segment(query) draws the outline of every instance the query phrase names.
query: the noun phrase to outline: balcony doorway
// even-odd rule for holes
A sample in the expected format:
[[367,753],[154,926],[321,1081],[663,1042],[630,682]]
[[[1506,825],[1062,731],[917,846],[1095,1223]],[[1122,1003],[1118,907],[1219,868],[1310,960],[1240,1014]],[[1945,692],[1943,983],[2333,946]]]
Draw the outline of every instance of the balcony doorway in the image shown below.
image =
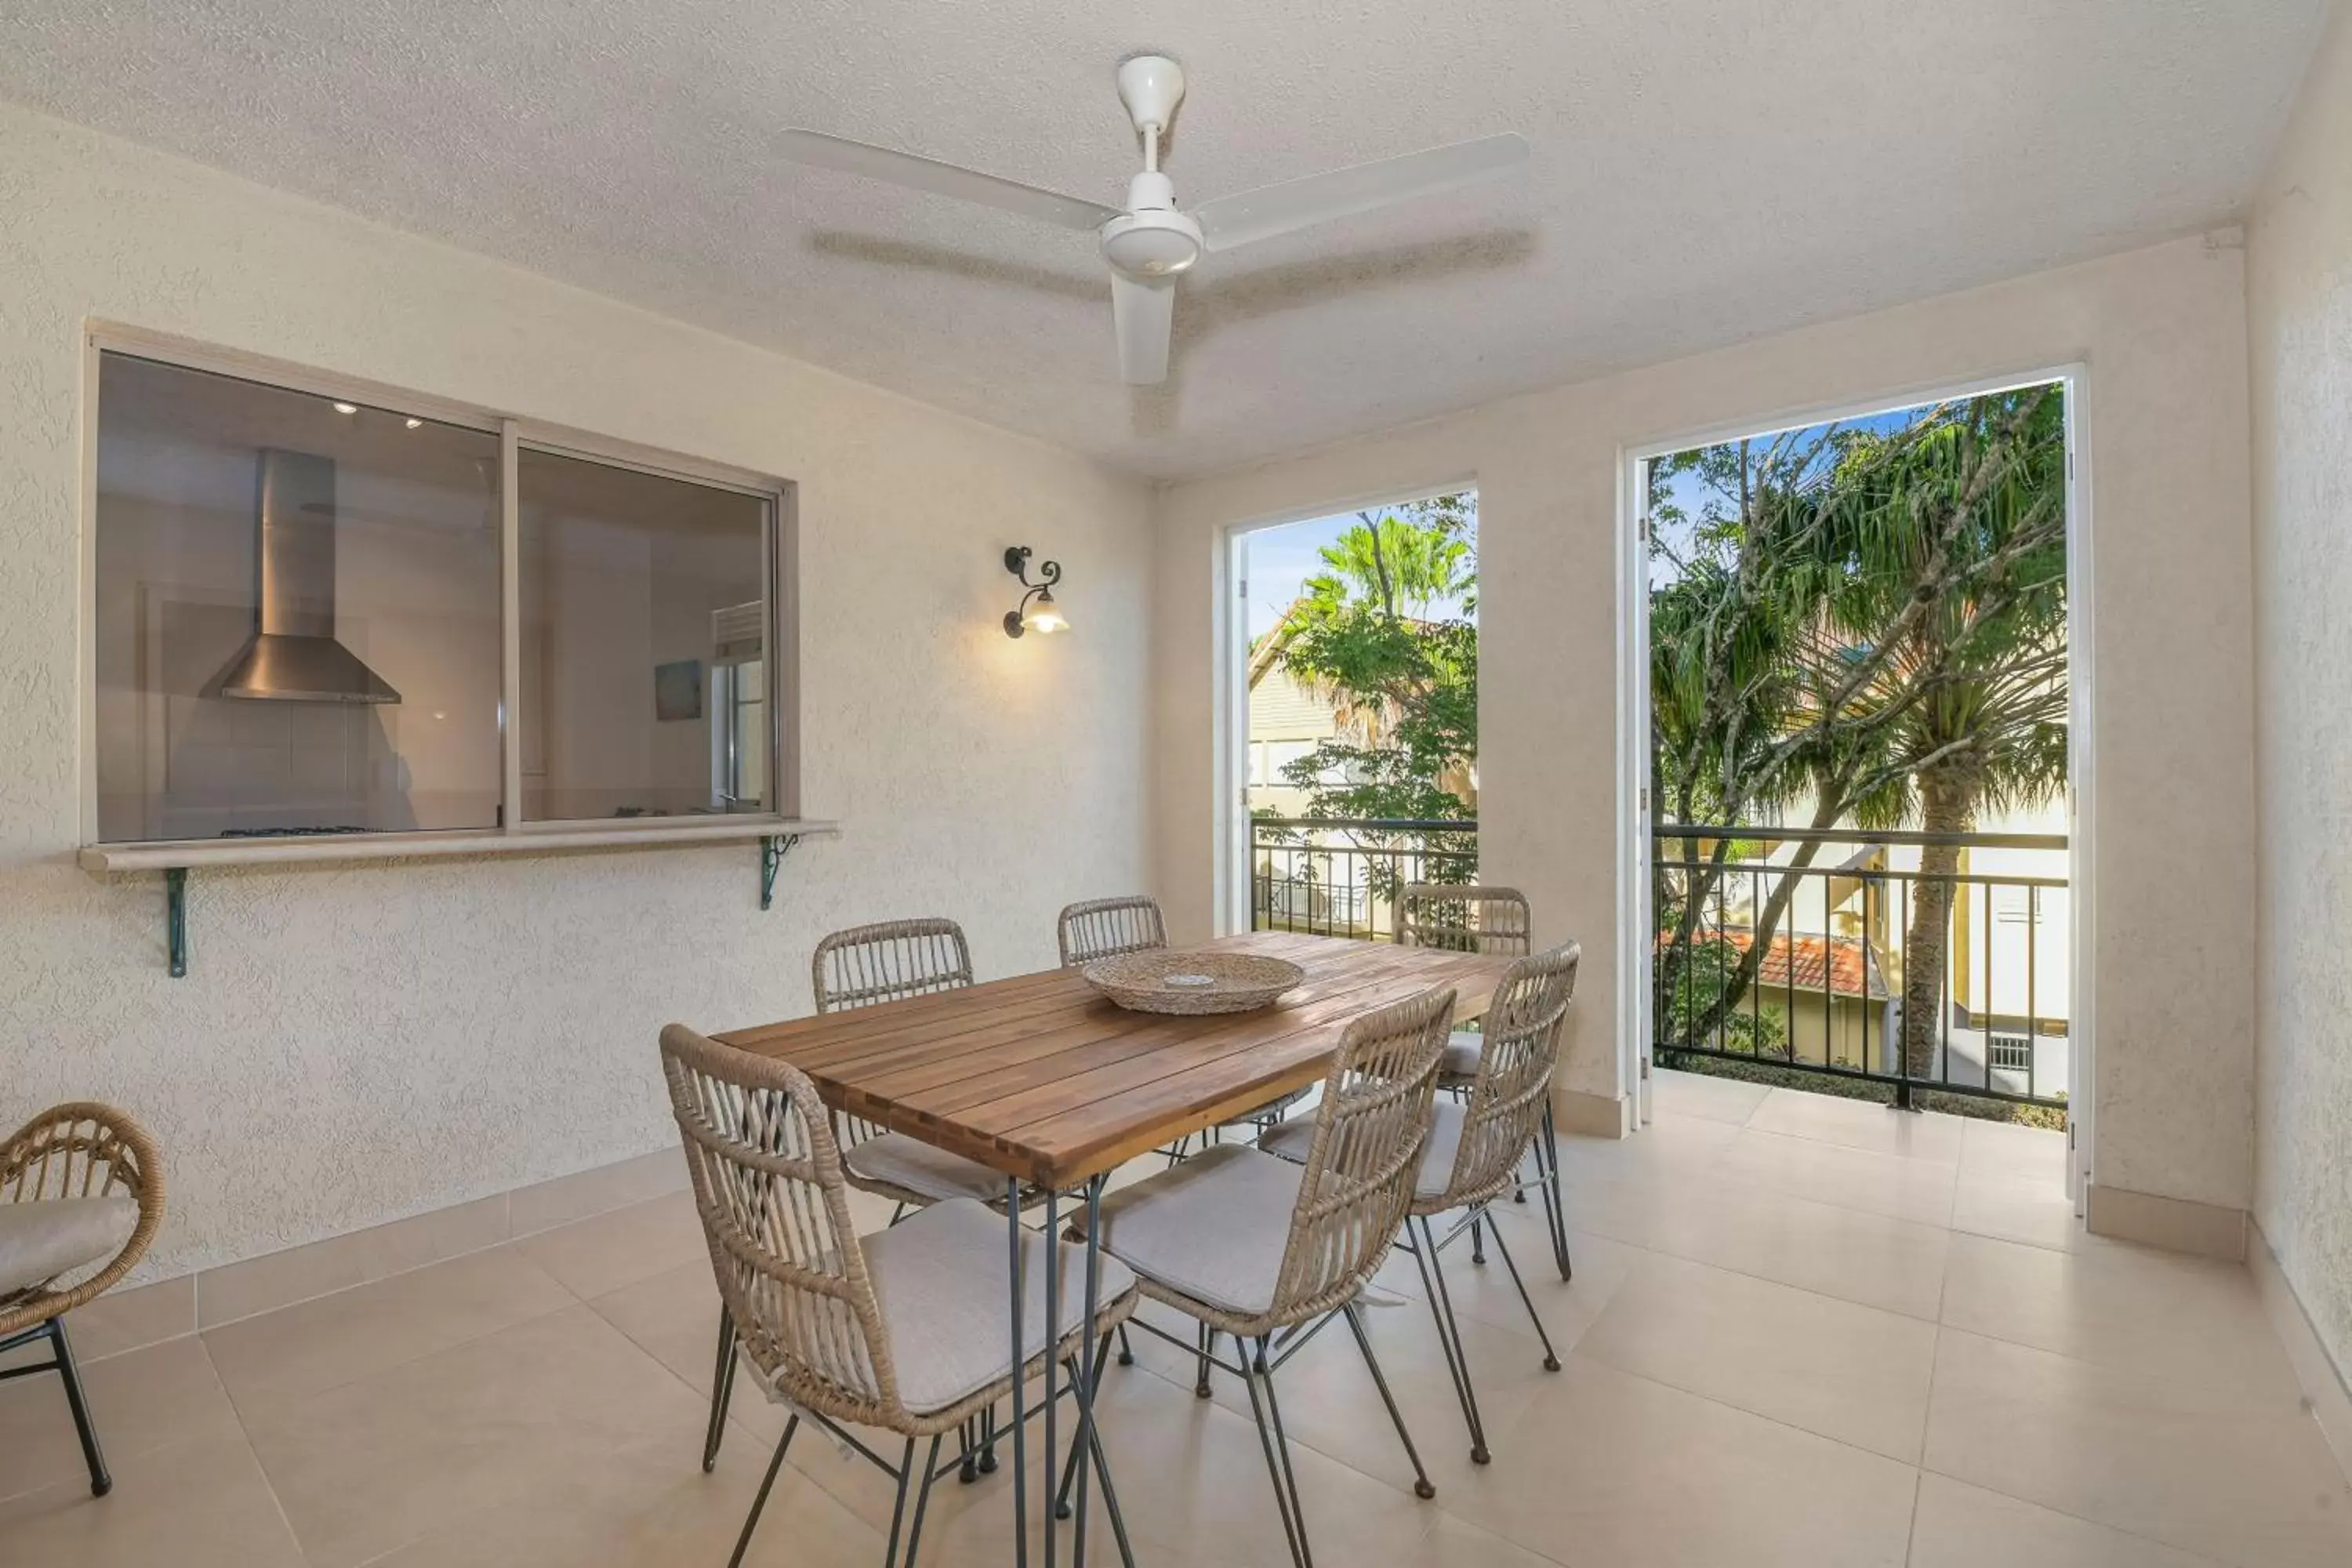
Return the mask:
[[1475,881],[1477,870],[1477,492],[1466,486],[1234,532],[1229,581],[1235,585],[1227,701],[1230,820],[1226,916],[1229,929],[1292,931],[1376,941],[1394,940],[1396,892],[1411,881]]
[[2063,374],[1794,426],[1663,447],[1633,458],[1634,669],[1642,754],[1629,759],[1635,937],[1626,944],[1643,1081],[1659,1068],[2066,1132],[2087,1068],[2087,1000],[2076,871],[2085,861],[2073,804],[2083,784],[2082,568],[2072,445],[2076,381]]

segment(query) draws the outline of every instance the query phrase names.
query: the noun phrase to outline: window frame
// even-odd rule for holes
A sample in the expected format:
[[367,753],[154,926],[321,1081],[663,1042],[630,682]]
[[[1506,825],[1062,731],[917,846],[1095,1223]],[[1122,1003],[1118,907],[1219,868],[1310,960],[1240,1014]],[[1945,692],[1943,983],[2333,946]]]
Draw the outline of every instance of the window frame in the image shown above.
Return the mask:
[[[94,871],[215,864],[491,853],[600,846],[761,838],[833,829],[801,818],[797,486],[793,481],[744,468],[426,394],[121,325],[92,323],[86,329],[82,408],[79,679],[80,863]],[[99,837],[97,735],[97,468],[102,358],[111,353],[386,410],[496,436],[499,447],[500,659],[499,826],[488,828],[408,831],[253,839],[107,840]],[[527,821],[522,813],[520,458],[524,448],[747,495],[765,503],[761,578],[766,613],[761,629],[769,804],[763,812]]]

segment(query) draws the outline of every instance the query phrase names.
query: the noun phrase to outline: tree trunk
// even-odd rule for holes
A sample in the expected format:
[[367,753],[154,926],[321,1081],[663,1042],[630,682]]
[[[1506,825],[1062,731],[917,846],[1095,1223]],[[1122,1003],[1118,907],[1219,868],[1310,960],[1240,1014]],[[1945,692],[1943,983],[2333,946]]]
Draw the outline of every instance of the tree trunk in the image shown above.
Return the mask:
[[[1954,882],[1962,852],[1958,846],[1932,845],[1921,848],[1919,879],[1914,882],[1904,950],[1904,982],[1901,1019],[1906,1073],[1916,1080],[1936,1077],[1946,998],[1943,994],[1948,973]],[[1978,787],[1971,772],[1939,766],[1919,776],[1923,830],[1931,833],[1961,833],[1972,825]]]

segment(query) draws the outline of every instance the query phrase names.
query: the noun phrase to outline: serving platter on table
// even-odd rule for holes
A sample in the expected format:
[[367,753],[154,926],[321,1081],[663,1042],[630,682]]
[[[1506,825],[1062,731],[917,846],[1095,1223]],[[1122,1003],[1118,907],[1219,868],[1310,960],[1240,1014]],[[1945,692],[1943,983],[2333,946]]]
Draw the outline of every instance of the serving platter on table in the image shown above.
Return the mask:
[[1100,959],[1084,965],[1080,973],[1087,982],[1117,1005],[1135,1011],[1185,1016],[1245,1012],[1267,1006],[1305,980],[1304,970],[1288,961],[1249,953],[1158,949]]

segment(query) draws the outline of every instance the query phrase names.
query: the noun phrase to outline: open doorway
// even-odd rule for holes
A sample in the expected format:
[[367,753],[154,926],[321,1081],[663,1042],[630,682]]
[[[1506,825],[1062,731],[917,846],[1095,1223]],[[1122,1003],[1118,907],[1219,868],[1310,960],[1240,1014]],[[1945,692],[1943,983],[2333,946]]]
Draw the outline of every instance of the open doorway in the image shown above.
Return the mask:
[[1228,923],[1232,930],[1286,930],[1382,942],[1394,939],[1396,893],[1410,881],[1475,881],[1477,869],[1477,496],[1469,487],[1234,531],[1230,567],[1237,608],[1227,675],[1227,798],[1239,805],[1227,836]]
[[1635,958],[1639,1046],[1658,1067],[2064,1130],[2088,1054],[2076,797],[2084,781],[2080,541],[2072,446],[2074,379],[2058,376],[1784,428],[1664,447],[1634,456],[1628,477],[1637,516],[1633,619],[1640,671]]

